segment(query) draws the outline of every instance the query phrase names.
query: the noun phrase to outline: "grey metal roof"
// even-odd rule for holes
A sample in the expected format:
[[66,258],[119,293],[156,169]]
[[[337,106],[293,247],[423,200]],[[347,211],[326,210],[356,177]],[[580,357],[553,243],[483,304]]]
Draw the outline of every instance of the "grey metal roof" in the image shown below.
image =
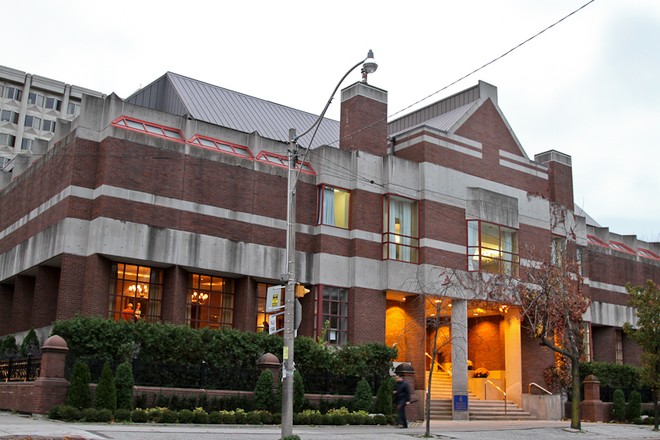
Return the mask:
[[433,128],[445,132],[449,132],[462,117],[470,111],[472,107],[479,104],[478,102],[472,102],[436,116],[405,128],[395,133],[390,133],[390,135],[395,136],[400,133],[409,131],[422,126]]
[[[288,141],[289,128],[296,128],[299,134],[308,129],[316,120],[318,116],[313,114],[240,93],[170,72],[128,98],[129,102],[167,112],[182,115],[186,114],[195,119],[248,133],[257,132],[263,137],[284,142]],[[336,143],[339,138],[339,122],[325,117],[314,139],[312,147]],[[298,141],[302,146],[309,147],[310,133]]]

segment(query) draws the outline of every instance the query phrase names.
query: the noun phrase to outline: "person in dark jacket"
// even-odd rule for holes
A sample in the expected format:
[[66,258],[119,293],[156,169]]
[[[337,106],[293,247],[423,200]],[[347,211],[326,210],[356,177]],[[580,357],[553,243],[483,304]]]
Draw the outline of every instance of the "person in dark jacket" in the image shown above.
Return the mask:
[[407,428],[406,407],[410,402],[410,389],[408,384],[401,375],[396,375],[396,382],[394,388],[394,401],[396,405],[397,416],[396,423],[402,428]]

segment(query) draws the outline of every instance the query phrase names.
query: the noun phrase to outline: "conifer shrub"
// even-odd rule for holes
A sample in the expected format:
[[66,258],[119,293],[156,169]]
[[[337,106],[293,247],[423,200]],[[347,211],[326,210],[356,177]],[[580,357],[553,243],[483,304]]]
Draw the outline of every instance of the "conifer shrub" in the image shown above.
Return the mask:
[[16,343],[16,339],[12,334],[2,339],[2,343],[0,345],[0,359],[5,359],[18,355],[19,349]]
[[115,374],[115,379],[117,408],[132,410],[133,408],[133,392],[134,382],[131,364],[126,361],[117,366]]
[[109,362],[106,361],[102,370],[101,376],[97,385],[94,396],[94,407],[98,409],[108,409],[114,412],[117,408],[117,393],[114,376]]
[[26,357],[29,355],[32,356],[38,356],[41,351],[41,343],[34,330],[35,329],[30,329],[30,330],[23,340],[20,347],[19,351],[21,356]]
[[625,420],[626,412],[626,406],[624,392],[620,389],[615,389],[613,396],[613,406],[612,413],[613,419],[617,421],[621,421]]
[[394,412],[393,397],[393,381],[390,377],[381,382],[378,388],[374,410],[375,410],[375,413],[386,415],[392,414]]
[[255,407],[259,410],[266,410],[270,411],[274,406],[273,382],[274,382],[273,376],[271,370],[264,370],[259,377],[254,391]]
[[626,412],[626,418],[628,421],[632,421],[641,417],[642,401],[640,392],[636,391],[632,391],[630,394]]
[[368,382],[363,378],[357,384],[352,406],[354,411],[361,411],[370,412],[373,404],[373,398],[372,391],[371,387]]
[[66,405],[74,407],[81,410],[90,406],[91,402],[91,395],[89,386],[91,379],[91,373],[89,367],[83,362],[77,361],[72,372],[70,382],[67,390]]
[[305,403],[305,396],[304,381],[302,376],[297,370],[294,371],[293,394],[293,409],[294,413],[302,411]]

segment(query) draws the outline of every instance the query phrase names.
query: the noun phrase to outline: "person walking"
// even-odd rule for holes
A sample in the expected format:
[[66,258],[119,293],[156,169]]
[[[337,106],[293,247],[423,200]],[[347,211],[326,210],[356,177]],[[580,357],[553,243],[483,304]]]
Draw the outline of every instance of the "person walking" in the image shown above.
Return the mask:
[[406,413],[406,407],[410,402],[410,389],[408,384],[401,375],[397,375],[394,390],[394,399],[396,406],[397,416],[396,423],[402,428],[408,428]]

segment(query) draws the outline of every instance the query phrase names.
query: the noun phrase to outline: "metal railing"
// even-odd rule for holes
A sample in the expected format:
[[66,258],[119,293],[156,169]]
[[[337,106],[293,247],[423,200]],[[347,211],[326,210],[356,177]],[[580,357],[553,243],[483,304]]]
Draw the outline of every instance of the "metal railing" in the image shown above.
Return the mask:
[[499,386],[492,382],[492,381],[488,379],[484,381],[484,399],[486,396],[486,385],[491,385],[501,393],[502,393],[504,400],[504,410],[505,416],[507,413],[507,395],[506,391],[502,390]]
[[528,394],[531,394],[531,390],[532,386],[533,386],[543,391],[547,394],[552,395],[553,393],[549,391],[537,384],[533,382],[528,385]]
[[25,358],[12,358],[0,360],[0,380],[4,382],[14,382],[21,381],[23,382],[36,380],[39,376],[41,363],[41,358],[33,358],[29,356]]

